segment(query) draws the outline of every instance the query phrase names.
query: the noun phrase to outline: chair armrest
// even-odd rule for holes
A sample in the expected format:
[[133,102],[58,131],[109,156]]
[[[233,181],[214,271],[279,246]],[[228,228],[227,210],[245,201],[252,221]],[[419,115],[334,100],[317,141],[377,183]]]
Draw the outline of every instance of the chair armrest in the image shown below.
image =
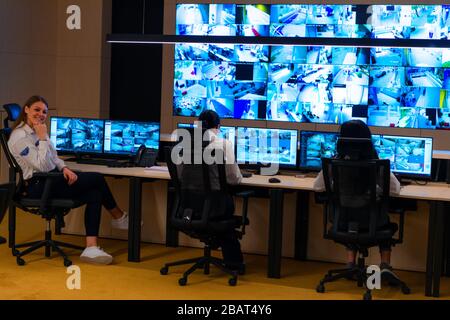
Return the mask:
[[241,197],[244,198],[248,198],[256,194],[255,193],[253,190],[247,190],[249,191],[244,191],[236,193],[235,196]]
[[44,178],[54,178],[63,176],[63,172],[38,172],[33,174],[33,177]]
[[45,179],[45,183],[43,192],[41,198],[40,212],[44,212],[48,204],[50,195],[51,187],[54,179],[59,177],[63,177],[63,173],[61,172],[49,172],[45,173],[41,172],[39,173],[35,173],[34,172],[33,177],[43,178]]
[[255,192],[251,190],[246,190],[248,191],[242,191],[235,194],[235,196],[244,198],[243,199],[242,216],[242,224],[241,228],[240,233],[241,236],[245,234],[245,229],[248,213],[248,201],[251,196],[255,195]]
[[315,200],[316,204],[323,204],[327,203],[328,198],[326,192],[315,192],[314,195]]

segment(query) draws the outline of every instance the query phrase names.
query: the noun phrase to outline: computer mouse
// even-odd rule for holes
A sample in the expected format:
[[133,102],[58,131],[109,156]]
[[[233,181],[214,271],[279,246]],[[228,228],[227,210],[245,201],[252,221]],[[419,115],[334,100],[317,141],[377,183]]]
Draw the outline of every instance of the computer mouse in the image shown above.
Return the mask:
[[281,181],[277,178],[270,178],[269,181],[269,183],[280,183]]

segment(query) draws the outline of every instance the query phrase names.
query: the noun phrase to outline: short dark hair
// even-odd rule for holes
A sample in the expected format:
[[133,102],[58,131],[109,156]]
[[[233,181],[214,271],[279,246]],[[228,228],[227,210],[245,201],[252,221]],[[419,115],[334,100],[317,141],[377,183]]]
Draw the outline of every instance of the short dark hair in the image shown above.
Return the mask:
[[359,120],[351,120],[342,124],[340,130],[340,136],[346,138],[362,138],[371,139],[372,137],[371,132],[368,126],[363,121]]
[[[340,137],[347,138],[357,138],[370,139],[372,142],[372,135],[370,130],[366,123],[360,120],[351,120],[342,124],[340,130]],[[372,143],[372,151],[369,159],[378,159],[378,155]],[[339,154],[336,157],[341,158],[345,157],[345,155]]]
[[204,110],[200,115],[198,119],[198,120],[202,121],[202,125],[203,129],[209,129],[218,128],[220,124],[220,118],[216,111],[210,110]]

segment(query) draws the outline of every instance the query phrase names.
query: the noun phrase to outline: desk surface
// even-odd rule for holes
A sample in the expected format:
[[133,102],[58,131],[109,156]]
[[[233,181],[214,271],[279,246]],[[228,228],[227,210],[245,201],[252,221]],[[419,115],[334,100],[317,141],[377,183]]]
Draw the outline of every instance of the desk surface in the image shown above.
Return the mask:
[[164,170],[164,167],[159,167],[162,169],[154,170],[150,170],[146,168],[137,167],[129,168],[117,168],[100,165],[85,164],[81,164],[74,162],[66,162],[70,169],[78,171],[87,172],[97,172],[106,175],[122,176],[131,177],[150,178],[157,179],[170,180],[170,176],[167,170]]
[[444,150],[434,150],[433,153],[433,158],[436,159],[441,159],[450,160],[450,151]]
[[[168,180],[170,179],[168,171],[160,168],[152,170],[141,168],[115,168],[97,165],[79,164],[78,163],[68,162],[69,167],[74,170],[89,172],[97,172],[107,175],[133,177]],[[253,175],[252,177],[243,179],[241,185],[247,186],[277,189],[286,189],[297,190],[314,191],[313,186],[314,178],[298,178],[294,176],[285,176],[279,175],[275,176],[282,182],[278,183],[268,183],[270,177],[257,175]],[[450,185],[443,183],[429,183],[426,185],[419,185],[413,184],[402,187],[400,193],[397,197],[424,200],[445,201],[450,202]]]

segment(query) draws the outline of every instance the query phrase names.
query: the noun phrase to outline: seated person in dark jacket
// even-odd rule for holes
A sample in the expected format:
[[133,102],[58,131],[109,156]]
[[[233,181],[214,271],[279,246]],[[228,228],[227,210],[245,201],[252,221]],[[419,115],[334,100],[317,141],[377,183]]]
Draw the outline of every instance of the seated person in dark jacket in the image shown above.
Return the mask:
[[[360,120],[352,120],[342,124],[340,131],[340,136],[346,138],[362,138],[371,139],[372,137],[369,127],[365,123]],[[391,255],[391,242],[387,241],[379,246],[381,259],[380,268],[384,269],[393,270],[390,265]],[[352,246],[347,246],[347,266],[350,268],[355,267],[356,251]],[[400,184],[396,177],[390,172],[390,194],[398,194],[400,191]],[[324,180],[322,170],[314,182],[314,189],[317,193],[325,190]],[[390,223],[389,220],[389,216],[379,217],[383,219],[380,224],[380,229],[389,227]],[[379,159],[375,149],[373,149],[373,159]],[[336,154],[336,158],[340,159],[344,159],[345,155]]]

